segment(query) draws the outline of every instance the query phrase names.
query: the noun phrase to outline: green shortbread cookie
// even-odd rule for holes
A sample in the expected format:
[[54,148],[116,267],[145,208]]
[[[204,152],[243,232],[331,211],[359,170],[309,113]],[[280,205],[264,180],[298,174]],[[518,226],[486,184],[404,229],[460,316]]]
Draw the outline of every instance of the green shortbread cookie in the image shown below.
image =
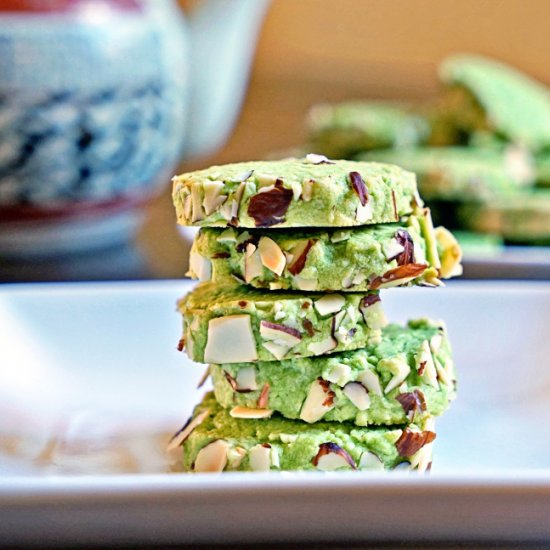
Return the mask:
[[415,175],[396,166],[374,163],[347,161],[331,161],[320,155],[311,154],[301,159],[248,162],[218,166],[177,176],[173,180],[173,197],[178,223],[185,225],[223,227],[230,225],[249,228],[260,227],[337,227],[396,222],[403,216],[412,213],[415,207],[423,205],[417,191]]
[[271,418],[235,418],[218,404],[211,394],[207,394],[201,404],[196,407],[191,419],[172,439],[170,449],[183,445],[183,470],[190,472],[319,470],[323,471],[368,470],[378,470],[402,468],[426,471],[431,467],[433,441],[436,437],[433,418],[427,417],[417,423],[398,427],[358,427],[350,423],[338,423],[320,422],[313,424],[285,419],[274,414]]
[[349,101],[335,104],[322,104],[314,106],[310,111],[308,117],[309,137],[312,150],[333,158],[352,158],[355,154],[372,149],[413,146],[426,142],[430,132],[430,126],[428,120],[410,106],[395,102],[373,101]]
[[289,359],[276,363],[268,362],[210,365],[209,369],[217,401],[238,416],[240,411],[245,416],[256,409],[271,409],[289,419],[298,419],[310,423],[321,420],[342,422],[349,421],[361,426],[404,424],[412,420],[417,421],[424,416],[438,416],[444,412],[455,395],[455,377],[451,351],[444,326],[426,319],[409,322],[407,327],[392,324],[383,329],[381,340],[360,349],[318,357]]
[[185,348],[190,358],[202,363],[234,363],[258,361],[273,361],[288,358],[313,356],[362,347],[370,340],[380,339],[381,328],[387,324],[377,291],[332,294],[277,292],[263,291],[236,284],[202,283],[180,300],[178,306],[183,318],[183,336],[179,348]]
[[550,190],[544,189],[532,189],[502,197],[483,203],[460,206],[458,214],[465,228],[482,233],[500,236],[509,243],[550,245]]
[[411,284],[437,286],[441,284],[439,277],[445,278],[460,273],[460,250],[456,241],[442,243],[446,247],[454,247],[456,261],[450,271],[442,269],[436,236],[428,209],[418,209],[417,213],[406,218],[400,223],[376,225],[344,230],[250,230],[202,228],[195,240],[191,251],[189,276],[204,281],[225,282],[237,279],[257,288],[306,290],[311,291],[335,290],[344,291],[359,291]]
[[426,199],[453,200],[464,202],[469,202],[481,200],[526,186],[533,182],[534,176],[530,157],[518,148],[511,147],[504,150],[460,147],[426,147],[399,151],[377,151],[362,155],[364,159],[386,162],[394,162],[416,173],[421,193]]
[[441,79],[447,86],[445,101],[448,117],[451,123],[466,132],[491,132],[502,140],[520,144],[535,152],[550,146],[550,93],[546,87],[517,70],[501,62],[475,55],[458,55],[446,59],[441,66],[439,73]]

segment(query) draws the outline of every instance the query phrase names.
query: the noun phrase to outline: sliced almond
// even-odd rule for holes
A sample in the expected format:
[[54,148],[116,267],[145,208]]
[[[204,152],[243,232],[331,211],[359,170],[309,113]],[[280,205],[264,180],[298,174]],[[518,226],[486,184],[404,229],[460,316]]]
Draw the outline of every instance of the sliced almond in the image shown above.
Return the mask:
[[430,340],[429,344],[430,348],[433,353],[438,353],[442,344],[443,340],[443,338],[442,334],[435,334]]
[[369,201],[369,194],[367,186],[360,173],[355,171],[353,171],[348,174],[349,182],[353,190],[358,197],[360,201],[360,206],[366,206]]
[[246,283],[250,283],[253,279],[262,275],[263,271],[263,267],[259,253],[254,244],[248,243],[246,247],[245,258],[244,278]]
[[367,368],[358,375],[357,380],[371,393],[381,396],[382,394],[382,390],[379,377],[375,372]]
[[332,332],[334,337],[334,332],[338,329],[339,329],[343,321],[346,316],[347,312],[346,310],[341,310],[332,317]]
[[275,184],[278,178],[274,176],[268,175],[264,175],[256,173],[256,178],[255,178],[257,182],[259,188],[273,187]]
[[194,223],[200,221],[204,218],[204,214],[202,208],[200,192],[200,187],[196,184],[191,186],[192,208],[192,213],[191,222]]
[[408,264],[402,265],[388,271],[383,275],[372,280],[369,286],[374,290],[394,287],[404,285],[417,278],[429,267],[425,264],[418,264],[410,263]]
[[243,182],[247,180],[254,174],[254,171],[255,170],[251,169],[244,172],[239,175],[233,180],[231,181],[239,182]]
[[258,444],[250,449],[248,454],[249,456],[249,463],[251,471],[269,471],[271,466],[271,445],[266,445]]
[[280,457],[277,448],[272,446],[270,450],[270,456],[271,466],[274,468],[280,468]]
[[350,380],[351,376],[351,368],[347,365],[343,363],[338,363],[333,366],[329,373],[324,377],[327,381],[343,386]]
[[285,358],[290,349],[288,345],[283,344],[272,341],[269,341],[262,344],[265,349],[266,349],[279,361]]
[[243,314],[215,318],[210,320],[208,326],[208,337],[206,346],[204,352],[204,361],[208,363],[228,363],[249,362],[257,360],[256,344],[251,325],[251,320],[249,315]]
[[404,391],[395,397],[396,399],[401,405],[409,421],[414,421],[417,415],[424,413],[427,409],[424,393],[420,389],[416,389],[410,392]]
[[357,469],[355,462],[349,453],[336,444],[331,442],[320,444],[318,453],[312,460],[313,465],[319,469],[325,471],[331,471],[344,468],[349,469]]
[[167,447],[167,451],[171,451],[177,448],[182,445],[196,427],[199,426],[210,413],[211,412],[207,409],[200,413],[195,417],[189,419],[188,421],[170,440]]
[[302,336],[298,330],[284,324],[274,323],[262,320],[260,324],[260,335],[266,340],[271,341],[288,346],[290,348],[295,346],[301,342]]
[[233,391],[237,391],[237,384],[235,378],[228,372],[224,370],[223,373],[226,380],[230,386]]
[[302,191],[301,198],[304,202],[308,202],[311,200],[313,193],[313,188],[315,181],[311,179],[307,179],[302,182]]
[[273,411],[268,409],[262,408],[250,408],[241,406],[237,406],[230,410],[230,414],[233,418],[248,419],[260,419],[269,418],[273,413]]
[[279,276],[283,273],[286,263],[286,258],[281,249],[273,240],[267,237],[261,237],[258,244],[258,250],[261,262],[267,268]]
[[435,431],[427,430],[421,431],[409,428],[405,428],[395,444],[399,455],[403,457],[410,457],[417,453],[422,447],[434,441],[436,437]]
[[241,447],[237,447],[229,449],[228,453],[228,457],[227,470],[238,470],[243,460],[247,453],[245,449]]
[[367,307],[363,306],[363,301],[361,302],[360,309],[361,312],[366,325],[373,330],[378,330],[386,326],[388,322],[380,300],[379,299]]
[[255,367],[251,366],[249,367],[244,367],[240,368],[235,378],[236,388],[239,391],[254,391],[258,389],[256,378],[256,371]]
[[190,253],[189,264],[190,269],[188,275],[197,279],[202,282],[211,280],[212,268],[210,260],[206,258],[193,249]]
[[343,307],[345,303],[345,298],[338,294],[327,294],[314,302],[315,309],[318,311],[321,316],[325,316],[330,314],[339,312]]
[[392,378],[385,388],[384,393],[386,394],[398,387],[405,381],[410,372],[410,367],[403,355],[398,355],[396,356],[379,361],[378,366],[379,370],[386,370],[393,374]]
[[362,453],[359,463],[359,469],[363,470],[363,469],[375,471],[383,471],[385,468],[383,463],[378,456],[374,452],[366,451]]
[[437,374],[438,380],[446,386],[451,386],[453,382],[452,376],[449,372],[439,360],[434,356],[434,362]]
[[187,195],[184,200],[184,205],[183,207],[184,217],[187,221],[191,218],[192,212],[192,197],[191,195]]
[[370,220],[373,216],[373,211],[372,206],[370,202],[369,202],[364,205],[358,204],[356,211],[356,221],[360,224],[365,223]]
[[428,341],[424,340],[419,351],[415,356],[415,361],[418,373],[421,377],[423,381],[435,388],[439,387],[435,365],[430,347]]
[[196,457],[193,471],[202,473],[209,472],[219,472],[223,471],[227,463],[227,456],[229,448],[229,444],[225,440],[219,439],[208,444],[199,451]]
[[352,273],[350,274],[345,276],[342,280],[342,288],[347,289],[349,289],[352,285],[353,287],[353,282],[354,274]]
[[387,261],[391,261],[397,257],[405,251],[405,247],[396,240],[398,239],[392,238],[387,245],[384,250],[384,254]]
[[210,366],[208,366],[204,372],[201,378],[198,383],[197,388],[198,389],[200,389],[205,383],[210,376]]
[[269,403],[269,399],[270,385],[266,382],[263,387],[259,397],[258,398],[257,404],[258,408],[263,409],[267,409],[268,403]]
[[203,205],[206,216],[216,211],[227,199],[227,196],[220,194],[225,187],[224,181],[206,181],[203,185],[204,194]]
[[306,155],[306,162],[317,165],[320,164],[335,164],[334,162],[330,160],[325,156],[320,154],[310,153]]
[[337,341],[331,336],[327,336],[324,340],[317,342],[310,343],[306,348],[315,356],[319,355],[323,355],[334,349],[337,345]]
[[297,275],[304,269],[308,254],[310,250],[316,242],[316,241],[312,239],[307,240],[302,240],[292,247],[290,255],[291,259],[292,260],[288,260],[288,271],[293,275]]
[[318,421],[329,411],[334,407],[334,399],[335,395],[330,388],[330,384],[326,381],[322,379],[316,379],[311,385],[307,396],[302,406],[300,413],[300,418],[306,422],[311,423]]
[[233,219],[233,211],[237,209],[238,205],[236,201],[232,199],[233,200],[228,200],[224,202],[220,209],[220,212],[222,216],[227,222],[231,222]]
[[305,278],[298,275],[293,278],[293,282],[297,289],[307,291],[313,291],[317,289],[318,283],[317,279],[311,278]]
[[353,404],[355,407],[361,411],[367,410],[370,406],[370,398],[366,389],[361,383],[355,382],[350,382],[343,387],[343,392]]
[[419,473],[425,473],[431,469],[433,450],[433,443],[428,443],[423,446],[420,450],[410,457],[410,461],[411,467],[417,469]]

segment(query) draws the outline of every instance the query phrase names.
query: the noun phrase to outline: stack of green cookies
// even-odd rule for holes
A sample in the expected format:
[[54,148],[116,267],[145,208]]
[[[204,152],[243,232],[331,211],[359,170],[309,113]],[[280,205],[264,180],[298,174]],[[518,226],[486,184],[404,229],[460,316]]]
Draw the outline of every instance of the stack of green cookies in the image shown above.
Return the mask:
[[455,376],[449,343],[443,323],[422,318],[401,326],[388,323],[382,307],[380,289],[397,286],[441,286],[441,279],[460,274],[460,250],[451,234],[443,228],[433,229],[429,210],[423,207],[413,174],[390,164],[332,160],[313,154],[301,159],[242,163],[215,167],[174,177],[173,196],[179,224],[201,227],[190,253],[190,275],[202,282],[177,304],[183,317],[183,336],[179,344],[195,362],[207,363],[214,390],[197,406],[190,421],[173,437],[172,447],[183,446],[184,471],[232,471],[378,469],[430,469],[435,417],[443,413],[455,395]]
[[417,174],[422,195],[431,207],[434,219],[450,227],[494,237],[511,244],[549,244],[550,238],[550,89],[514,68],[497,61],[476,55],[455,55],[445,60],[438,69],[443,91],[439,98],[430,104],[408,105],[392,102],[356,101],[330,105],[318,105],[311,109],[308,120],[311,147],[321,153],[334,157],[395,163]]

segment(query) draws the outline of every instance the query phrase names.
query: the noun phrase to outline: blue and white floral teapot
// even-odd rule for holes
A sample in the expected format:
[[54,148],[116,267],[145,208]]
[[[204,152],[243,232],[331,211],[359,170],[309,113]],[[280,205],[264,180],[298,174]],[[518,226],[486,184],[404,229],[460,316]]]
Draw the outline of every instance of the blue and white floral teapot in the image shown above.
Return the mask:
[[42,255],[88,249],[126,239],[138,222],[140,206],[165,186],[180,159],[213,151],[225,141],[236,119],[246,86],[256,38],[268,0],[202,0],[186,16],[173,0],[3,0],[0,4],[0,256]]

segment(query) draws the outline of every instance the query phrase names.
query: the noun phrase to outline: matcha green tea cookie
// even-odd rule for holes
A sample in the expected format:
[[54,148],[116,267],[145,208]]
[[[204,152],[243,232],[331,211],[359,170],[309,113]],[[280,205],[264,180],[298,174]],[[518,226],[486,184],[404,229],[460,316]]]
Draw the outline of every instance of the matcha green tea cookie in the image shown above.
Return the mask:
[[422,206],[414,175],[396,166],[374,163],[346,161],[332,161],[320,155],[311,154],[302,159],[288,159],[277,161],[246,162],[214,167],[177,176],[173,180],[173,197],[178,223],[185,225],[223,227],[230,225],[248,228],[261,227],[337,227],[396,222],[403,216],[411,214],[416,206]]
[[190,472],[318,470],[322,471],[373,470],[393,469],[397,467],[423,471],[430,470],[433,442],[436,437],[433,418],[423,418],[420,422],[398,427],[357,427],[350,423],[339,424],[324,422],[313,424],[290,420],[274,415],[270,418],[233,418],[228,411],[219,406],[211,394],[207,394],[202,403],[197,406],[190,421],[173,437],[169,447],[173,449],[183,445],[183,470]]
[[493,200],[489,202],[462,206],[459,210],[459,215],[465,228],[478,232],[501,236],[508,243],[550,245],[550,190],[542,189],[533,189]]
[[268,362],[210,365],[210,372],[217,401],[224,407],[230,409],[233,416],[242,417],[271,410],[291,419],[299,419],[309,423],[321,421],[352,422],[360,426],[404,424],[412,420],[416,421],[425,416],[438,416],[444,412],[455,395],[455,376],[449,343],[443,325],[424,319],[410,322],[407,327],[392,324],[383,329],[380,341],[355,350],[318,357],[289,359],[276,363]]
[[425,142],[430,132],[429,122],[407,105],[397,103],[377,101],[350,101],[333,104],[322,104],[314,106],[310,111],[308,117],[309,139],[312,150],[334,158],[352,158],[355,154],[373,149],[414,146]]
[[454,255],[456,262],[448,269],[442,268],[436,235],[431,220],[429,209],[418,209],[417,213],[398,223],[368,226],[341,230],[280,230],[276,231],[202,228],[195,240],[190,255],[190,276],[204,281],[227,282],[236,279],[258,288],[322,291],[326,290],[359,291],[411,284],[437,286],[441,284],[439,277],[445,278],[460,273],[460,250],[456,241],[444,240],[442,254],[448,254],[447,247],[451,246],[458,253]]
[[476,55],[458,55],[446,59],[440,67],[440,78],[447,86],[445,102],[450,121],[465,132],[483,131],[492,133],[504,140],[522,145],[535,152],[550,146],[550,93],[546,87],[526,75],[503,63]]
[[384,162],[395,162],[417,174],[421,193],[426,199],[453,200],[464,202],[477,201],[523,187],[533,182],[534,176],[530,157],[518,148],[506,148],[505,150],[458,147],[427,147],[400,151],[378,151],[365,154],[362,158]]
[[201,283],[177,304],[183,317],[183,337],[179,344],[193,360],[206,363],[232,363],[281,360],[287,358],[314,356],[362,347],[370,340],[380,339],[381,328],[387,324],[377,291],[357,293],[299,293],[262,291],[236,284]]

